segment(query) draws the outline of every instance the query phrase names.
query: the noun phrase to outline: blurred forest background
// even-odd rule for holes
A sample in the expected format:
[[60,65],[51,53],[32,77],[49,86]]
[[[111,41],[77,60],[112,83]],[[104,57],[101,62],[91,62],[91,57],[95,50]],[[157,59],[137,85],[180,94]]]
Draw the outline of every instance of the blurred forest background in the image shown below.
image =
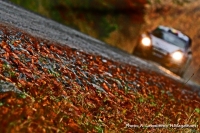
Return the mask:
[[192,46],[193,58],[192,64],[189,70],[186,75],[187,75],[186,80],[194,73],[196,74],[191,79],[199,83],[200,83],[200,0],[9,0],[18,5],[41,15],[49,18],[82,32],[107,43],[111,45],[115,46],[129,53],[132,53],[136,44],[136,40],[141,33],[147,30],[151,30],[160,24],[168,26],[173,27],[182,31],[187,34],[192,38],[193,42]]

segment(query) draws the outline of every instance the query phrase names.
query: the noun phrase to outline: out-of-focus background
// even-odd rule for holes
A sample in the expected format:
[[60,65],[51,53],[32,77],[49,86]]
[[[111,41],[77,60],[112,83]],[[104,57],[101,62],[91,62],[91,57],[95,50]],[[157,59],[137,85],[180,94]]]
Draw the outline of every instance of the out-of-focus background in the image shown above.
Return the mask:
[[169,26],[182,31],[191,37],[193,41],[192,47],[193,57],[192,65],[190,67],[189,75],[185,78],[190,78],[190,75],[195,74],[191,79],[199,83],[200,83],[200,1],[198,0],[132,0],[8,0],[15,4],[54,20],[91,36],[105,42],[109,44],[117,47],[129,53],[133,52],[138,37],[141,33],[154,28],[159,25],[164,25]]

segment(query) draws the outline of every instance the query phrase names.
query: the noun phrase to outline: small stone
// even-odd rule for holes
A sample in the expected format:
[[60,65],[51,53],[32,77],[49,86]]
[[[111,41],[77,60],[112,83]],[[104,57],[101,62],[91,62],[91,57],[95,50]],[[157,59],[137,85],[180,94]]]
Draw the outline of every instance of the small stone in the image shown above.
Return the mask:
[[96,89],[101,91],[106,92],[104,89],[97,85],[92,83],[92,86],[96,88]]
[[16,93],[22,93],[20,90],[15,87],[15,85],[6,81],[0,80],[0,92],[7,92],[12,91]]
[[102,62],[107,63],[107,60],[106,59],[102,59]]

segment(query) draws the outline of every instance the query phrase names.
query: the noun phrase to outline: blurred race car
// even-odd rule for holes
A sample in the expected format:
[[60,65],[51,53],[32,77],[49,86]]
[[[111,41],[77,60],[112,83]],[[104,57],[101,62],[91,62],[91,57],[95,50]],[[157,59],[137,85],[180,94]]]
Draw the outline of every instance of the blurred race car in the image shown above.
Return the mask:
[[168,69],[173,72],[182,77],[183,76],[185,71],[190,64],[192,59],[192,55],[191,48],[192,41],[190,37],[182,33],[182,32],[172,28],[160,25],[157,28],[150,32],[145,33],[141,35],[133,53],[135,55],[149,59],[154,61],[160,64]]

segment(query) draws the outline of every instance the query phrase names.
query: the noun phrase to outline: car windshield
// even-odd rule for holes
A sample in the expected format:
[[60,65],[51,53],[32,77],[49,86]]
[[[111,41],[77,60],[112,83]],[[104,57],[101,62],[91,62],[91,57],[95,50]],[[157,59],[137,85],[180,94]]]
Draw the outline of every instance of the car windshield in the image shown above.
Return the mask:
[[160,29],[157,29],[153,31],[152,34],[157,37],[162,39],[172,44],[182,48],[185,48],[187,44],[186,41],[183,40],[179,38],[175,35],[169,32],[164,31]]

